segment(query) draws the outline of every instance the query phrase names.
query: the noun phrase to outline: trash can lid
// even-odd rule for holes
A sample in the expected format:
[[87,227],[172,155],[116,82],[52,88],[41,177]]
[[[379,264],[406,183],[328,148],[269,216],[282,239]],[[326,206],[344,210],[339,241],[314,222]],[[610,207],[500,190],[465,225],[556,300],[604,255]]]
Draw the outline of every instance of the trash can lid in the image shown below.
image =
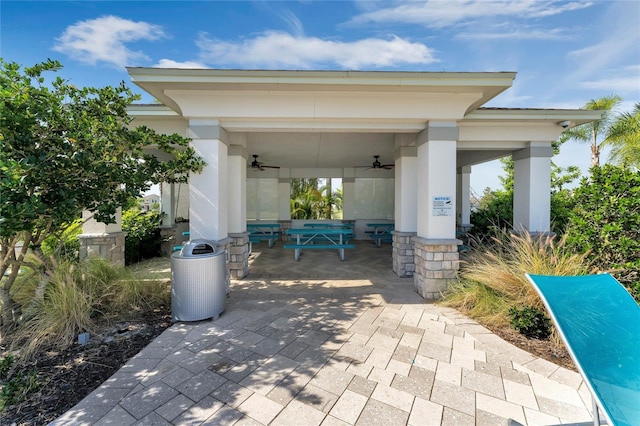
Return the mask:
[[193,239],[195,240],[190,240],[183,244],[183,246],[180,252],[180,257],[192,257],[200,255],[216,253],[216,244],[210,240],[202,239]]

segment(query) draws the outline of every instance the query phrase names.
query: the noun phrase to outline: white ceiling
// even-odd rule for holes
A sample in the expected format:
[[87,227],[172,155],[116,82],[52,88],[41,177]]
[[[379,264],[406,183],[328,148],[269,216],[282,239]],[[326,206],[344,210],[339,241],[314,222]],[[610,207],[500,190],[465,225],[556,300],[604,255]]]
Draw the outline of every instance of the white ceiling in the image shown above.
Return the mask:
[[248,161],[253,160],[252,155],[259,155],[258,160],[268,165],[290,168],[341,168],[370,166],[374,160],[373,155],[380,155],[380,162],[384,164],[393,164],[394,134],[384,133],[286,133],[280,132],[268,133],[247,133],[247,145]]

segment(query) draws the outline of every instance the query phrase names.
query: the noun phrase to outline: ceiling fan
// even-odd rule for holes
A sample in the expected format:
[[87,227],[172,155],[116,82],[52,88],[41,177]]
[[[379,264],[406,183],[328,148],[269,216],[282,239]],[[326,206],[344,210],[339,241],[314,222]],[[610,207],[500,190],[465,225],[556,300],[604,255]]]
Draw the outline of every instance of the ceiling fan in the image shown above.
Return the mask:
[[254,159],[253,160],[250,165],[252,169],[263,171],[267,168],[279,169],[281,167],[277,166],[273,166],[267,165],[259,161],[258,160],[258,155],[252,155]]
[[382,164],[379,160],[380,155],[374,155],[374,161],[371,166],[363,166],[368,169],[381,170],[379,169],[389,170],[394,167],[394,164]]

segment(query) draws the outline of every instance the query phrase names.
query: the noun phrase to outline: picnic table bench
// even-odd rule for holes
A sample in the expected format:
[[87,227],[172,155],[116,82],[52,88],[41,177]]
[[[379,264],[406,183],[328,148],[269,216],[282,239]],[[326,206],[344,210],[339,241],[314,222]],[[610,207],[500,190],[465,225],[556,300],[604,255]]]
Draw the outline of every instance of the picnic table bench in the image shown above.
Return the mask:
[[263,241],[268,241],[269,248],[273,247],[274,242],[280,237],[281,232],[280,223],[247,223],[247,229],[249,233],[249,243],[255,243]]
[[295,243],[289,243],[282,246],[286,249],[294,249],[294,259],[298,262],[302,249],[336,249],[339,251],[340,259],[344,261],[344,249],[351,248],[355,248],[355,244],[351,244],[347,242],[349,237],[353,235],[352,230],[343,228],[311,227],[288,229],[285,234],[296,237]]
[[364,231],[369,234],[370,234],[370,238],[375,242],[377,247],[381,247],[382,242],[393,242],[393,237],[392,232],[394,229],[394,223],[367,223],[366,226],[374,229],[369,231]]
[[[182,244],[174,246],[172,248],[173,251],[177,251],[182,250],[183,246]],[[190,236],[190,231],[184,231],[180,234],[183,236]]]
[[[348,243],[350,239],[354,237],[353,230],[355,224],[331,223],[306,223],[302,226],[306,228],[311,228],[328,229],[326,228],[335,229],[346,229],[352,232],[344,234],[343,239],[343,243]],[[324,236],[320,235],[314,238],[314,243],[322,242],[326,242],[327,240]]]

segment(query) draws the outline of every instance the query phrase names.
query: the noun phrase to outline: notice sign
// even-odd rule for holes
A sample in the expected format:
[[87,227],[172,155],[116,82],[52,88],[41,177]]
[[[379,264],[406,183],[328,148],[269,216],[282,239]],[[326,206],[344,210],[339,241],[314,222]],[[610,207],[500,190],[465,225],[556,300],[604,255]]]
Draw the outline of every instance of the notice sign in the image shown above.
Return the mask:
[[453,206],[452,197],[448,196],[433,196],[432,215],[435,216],[453,216]]

